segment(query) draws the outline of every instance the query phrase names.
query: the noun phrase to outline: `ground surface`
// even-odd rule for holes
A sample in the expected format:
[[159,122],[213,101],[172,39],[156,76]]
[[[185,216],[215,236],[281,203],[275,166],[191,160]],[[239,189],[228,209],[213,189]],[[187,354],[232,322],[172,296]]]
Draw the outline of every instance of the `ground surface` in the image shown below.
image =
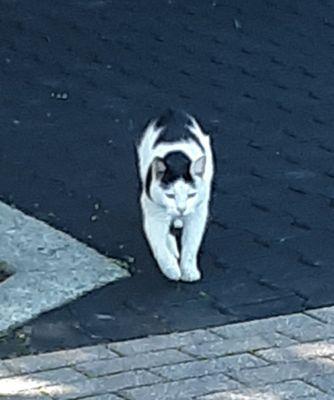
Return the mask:
[[[1,81],[0,186],[2,200],[10,203],[87,243],[103,253],[131,261],[134,277],[99,290],[61,309],[42,316],[0,345],[0,355],[16,353],[19,343],[24,351],[42,351],[147,335],[216,325],[297,311],[334,303],[333,243],[334,183],[333,89],[334,85],[334,4],[325,0],[293,1],[287,0],[221,1],[186,0],[98,1],[11,1],[1,0]],[[138,134],[148,118],[154,116],[167,106],[181,107],[197,115],[213,138],[217,164],[211,223],[202,249],[201,264],[205,279],[197,285],[171,284],[158,273],[141,232],[134,147]]]
[[328,307],[307,312],[224,326],[214,328],[161,335],[146,338],[67,350],[0,361],[0,397],[8,400],[72,400],[76,399],[97,400],[151,400],[280,400],[333,400],[334,358],[334,307]]

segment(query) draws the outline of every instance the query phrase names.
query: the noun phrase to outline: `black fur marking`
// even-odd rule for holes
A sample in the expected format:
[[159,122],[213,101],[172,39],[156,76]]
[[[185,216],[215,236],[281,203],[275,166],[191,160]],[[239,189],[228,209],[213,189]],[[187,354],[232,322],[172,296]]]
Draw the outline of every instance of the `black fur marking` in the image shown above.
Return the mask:
[[166,155],[163,159],[166,169],[161,179],[162,184],[166,185],[166,186],[174,182],[179,179],[183,179],[186,182],[193,183],[193,178],[190,171],[191,161],[183,152],[179,151],[174,151],[176,152],[171,152]]
[[193,140],[204,152],[204,148],[199,140],[187,127],[190,122],[189,118],[185,112],[180,111],[176,111],[169,109],[157,120],[156,125],[159,128],[165,128],[163,130],[154,144],[154,147],[161,143],[168,142],[177,142],[181,140]]
[[170,234],[171,234],[175,237],[177,244],[177,248],[178,246],[179,253],[181,253],[182,239],[183,228],[175,228],[173,225],[173,221],[172,224],[170,227]]
[[150,189],[153,177],[152,165],[150,165],[150,166],[147,173],[145,183],[145,191],[148,197],[151,198]]
[[[194,181],[190,171],[191,165],[191,161],[182,151],[178,151],[167,153],[167,155],[162,159],[162,161],[166,167],[166,169],[161,178],[162,185],[167,186],[173,183],[179,179],[183,179],[184,181],[194,185]],[[147,172],[145,183],[145,191],[148,197],[152,199],[150,191],[153,178],[153,165],[151,164]]]

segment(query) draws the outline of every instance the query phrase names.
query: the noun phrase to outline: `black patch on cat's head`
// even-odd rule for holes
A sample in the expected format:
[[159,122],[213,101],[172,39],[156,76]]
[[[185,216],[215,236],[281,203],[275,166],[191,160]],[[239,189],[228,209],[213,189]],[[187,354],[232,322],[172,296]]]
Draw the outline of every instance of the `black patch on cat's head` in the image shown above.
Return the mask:
[[193,178],[190,171],[191,165],[191,161],[188,156],[186,156],[183,152],[179,151],[175,151],[169,153],[162,159],[166,167],[166,169],[161,179],[161,183],[166,186],[171,184],[178,180],[178,179],[182,179],[186,182],[193,183]]
[[156,128],[164,128],[155,142],[154,147],[161,143],[171,142],[169,143],[177,142],[183,140],[192,140],[197,143],[203,152],[204,149],[202,145],[196,135],[191,132],[188,127],[191,122],[186,112],[182,111],[177,111],[172,109],[168,109],[163,115],[159,117],[156,123]]
[[[181,179],[193,185],[194,181],[190,171],[191,165],[191,161],[182,151],[178,151],[168,153],[164,158],[159,158],[159,162],[163,162],[164,166],[166,167],[165,171],[161,173],[161,177],[158,178],[163,186],[168,186],[178,180]],[[154,163],[158,159],[155,159],[150,166],[147,173],[145,183],[145,191],[148,197],[151,198],[151,185],[154,178]]]

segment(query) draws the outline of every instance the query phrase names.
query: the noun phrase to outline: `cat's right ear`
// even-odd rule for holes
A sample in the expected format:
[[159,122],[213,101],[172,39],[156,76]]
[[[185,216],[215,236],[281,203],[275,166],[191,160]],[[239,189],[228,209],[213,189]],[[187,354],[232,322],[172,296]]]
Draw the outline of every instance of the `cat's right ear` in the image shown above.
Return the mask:
[[153,160],[152,165],[153,175],[155,179],[161,179],[163,176],[166,170],[166,166],[163,159],[159,157],[157,157]]

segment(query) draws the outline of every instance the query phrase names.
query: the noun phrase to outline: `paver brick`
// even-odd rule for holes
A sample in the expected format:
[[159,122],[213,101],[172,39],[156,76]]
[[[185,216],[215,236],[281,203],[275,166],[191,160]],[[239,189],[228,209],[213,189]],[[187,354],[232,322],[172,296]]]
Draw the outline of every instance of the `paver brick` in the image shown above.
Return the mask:
[[17,376],[6,378],[0,379],[0,390],[6,394],[10,395],[11,394],[16,395],[23,391],[34,389],[43,388],[57,384],[61,385],[64,384],[69,384],[74,381],[80,382],[86,380],[84,375],[69,368],[62,368],[62,369],[40,372],[32,374]]
[[188,346],[184,348],[186,352],[196,356],[207,358],[221,356],[230,354],[247,352],[262,349],[270,348],[274,346],[286,346],[295,342],[277,333],[270,335],[265,335],[265,334],[233,339],[221,339],[220,341],[205,343],[197,345]]
[[53,399],[49,396],[45,395],[39,391],[24,391],[26,392],[21,392],[20,394],[16,396],[16,395],[8,397],[2,397],[0,391],[0,399],[9,400],[30,400],[34,399],[39,400],[51,400]]
[[313,340],[320,338],[334,337],[334,331],[333,327],[325,323],[322,323],[306,315],[300,314],[293,314],[290,315],[252,321],[244,323],[233,324],[211,329],[215,333],[223,336],[229,338],[241,337],[245,336],[254,335],[264,332],[281,332],[288,336],[302,341]]
[[96,395],[111,393],[113,393],[123,389],[156,383],[162,380],[161,378],[147,371],[139,370],[141,371],[131,371],[105,377],[88,379],[71,383],[67,385],[66,384],[49,386],[44,389],[44,392],[49,395],[54,399],[61,400],[69,400]]
[[314,376],[307,378],[307,382],[311,383],[311,384],[320,389],[329,395],[333,396],[334,394],[334,383],[333,385],[334,379],[334,369],[333,369],[331,374],[323,376],[320,375]]
[[[252,336],[260,334],[264,332],[275,332],[278,323],[276,317],[274,318],[261,319],[240,323],[225,325],[211,329],[211,331],[222,336],[226,338],[234,338],[246,336]],[[287,317],[277,317],[278,318],[283,320]]]
[[121,397],[118,396],[113,394],[107,394],[103,395],[95,396],[85,397],[85,400],[121,400]]
[[206,330],[196,330],[192,331],[179,333],[174,333],[167,335],[162,335],[152,336],[145,338],[109,344],[108,348],[124,355],[127,355],[171,348],[179,348],[182,346],[187,346],[191,344],[198,344],[220,340],[220,338],[216,335]]
[[186,361],[192,360],[193,358],[186,354],[174,349],[170,349],[148,353],[141,353],[130,356],[116,358],[108,360],[95,361],[76,365],[76,369],[81,372],[82,372],[91,377],[95,377],[117,373],[117,372],[128,371],[138,369],[144,369],[162,365],[175,364]]
[[280,398],[284,398],[284,400],[294,400],[300,398],[307,398],[311,396],[321,394],[321,392],[312,386],[302,381],[294,380],[296,381],[289,381],[278,383],[274,385],[267,386],[266,389],[274,395]]
[[114,358],[119,356],[103,345],[98,345],[96,346],[91,346],[74,349],[29,356],[22,357],[4,361],[4,365],[10,370],[16,373],[31,373],[73,365],[77,363],[91,362],[96,360]]
[[285,366],[280,363],[262,367],[251,369],[229,371],[228,375],[240,382],[244,383],[253,387],[261,386],[265,384],[278,383],[287,380],[301,379],[306,380],[310,377],[316,376],[329,375],[333,373],[334,369],[334,363],[331,359],[321,358],[319,359],[314,359],[295,362],[291,362]]
[[334,330],[332,325],[321,322],[309,317],[305,315],[295,315],[289,318],[289,316],[283,324],[278,321],[277,330],[280,332],[301,342],[321,339],[334,338]]
[[[332,400],[333,396],[328,394],[322,393],[315,395],[310,397],[310,400]],[[302,399],[306,400],[305,397],[302,397]]]
[[309,343],[302,343],[282,348],[275,348],[264,350],[259,350],[255,354],[271,362],[287,362],[301,360],[310,358],[330,356],[334,356],[334,340],[331,339],[322,341]]
[[289,381],[280,383],[273,385],[269,385],[256,389],[243,389],[235,391],[216,393],[210,395],[199,397],[198,400],[277,400],[290,400],[307,399],[309,400],[317,398],[313,396],[320,396],[324,395],[320,391],[304,382],[296,380],[294,381]]
[[0,361],[0,378],[4,378],[9,376],[14,374],[10,371],[3,362]]
[[198,377],[218,373],[223,373],[228,370],[235,369],[252,368],[266,365],[267,363],[259,358],[253,356],[249,354],[242,354],[238,355],[235,355],[218,358],[211,360],[205,360],[195,361],[174,365],[170,365],[151,369],[151,371],[164,377],[169,380],[175,380]]
[[307,310],[305,313],[309,315],[317,318],[329,324],[334,325],[334,308],[332,307],[325,307],[320,309],[314,310]]
[[177,398],[179,400],[188,400],[193,396],[199,396],[213,391],[214,390],[230,390],[238,388],[241,385],[229,379],[224,374],[218,374],[216,375],[209,375],[204,377],[179,381],[175,382],[161,383],[156,385],[128,390],[121,392],[127,399],[134,400],[157,400],[155,399],[164,400],[169,400]]

